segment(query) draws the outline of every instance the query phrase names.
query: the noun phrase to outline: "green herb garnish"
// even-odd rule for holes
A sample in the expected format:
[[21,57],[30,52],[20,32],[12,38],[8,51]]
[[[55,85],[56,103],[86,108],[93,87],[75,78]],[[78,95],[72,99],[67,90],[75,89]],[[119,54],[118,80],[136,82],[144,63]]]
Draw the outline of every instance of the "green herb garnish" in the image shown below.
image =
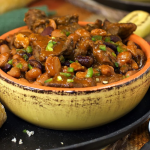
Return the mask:
[[43,83],[47,83],[52,81],[53,79],[54,78],[50,78],[48,79]]
[[28,67],[30,70],[34,68],[29,64],[28,63]]
[[70,67],[68,67],[67,72],[74,72],[74,68]]
[[102,40],[102,36],[96,35],[94,36],[92,36],[92,41]]
[[8,64],[12,65],[13,63],[13,59],[12,59],[8,61]]
[[71,83],[69,82],[74,82],[74,80],[72,79],[67,79],[67,82]]
[[101,45],[99,46],[100,50],[106,51],[106,45]]
[[116,55],[113,51],[112,54],[115,58],[116,56]]
[[33,51],[31,46],[28,46],[26,49],[27,53],[32,53],[32,51]]
[[23,65],[20,63],[19,62],[16,66],[17,68],[22,69]]
[[60,72],[60,75],[67,76],[65,77],[70,77],[72,75],[69,73]]
[[91,77],[93,76],[93,68],[92,67],[88,68],[88,69],[87,73],[85,77],[88,77],[86,78]]
[[115,62],[115,66],[118,67],[119,67],[119,66],[118,62]]
[[28,56],[25,54],[24,53],[23,57],[25,60],[26,62],[28,60]]

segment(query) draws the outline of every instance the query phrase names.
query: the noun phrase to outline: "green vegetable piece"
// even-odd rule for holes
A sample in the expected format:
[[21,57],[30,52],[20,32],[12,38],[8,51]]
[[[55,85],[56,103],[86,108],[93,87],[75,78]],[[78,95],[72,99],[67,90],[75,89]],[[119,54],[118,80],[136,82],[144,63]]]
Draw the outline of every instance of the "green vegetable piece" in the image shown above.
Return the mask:
[[69,36],[70,34],[70,32],[68,30],[65,34],[67,35],[65,36]]
[[113,51],[112,54],[115,58],[116,56],[116,55]]
[[95,76],[100,76],[100,73],[95,73]]
[[28,66],[30,70],[33,69],[33,68],[29,63]]
[[22,51],[26,52],[26,50],[24,49],[16,49],[17,52]]
[[54,42],[50,41],[47,46],[46,49],[46,51],[53,51],[53,43]]
[[93,76],[93,68],[92,67],[88,68],[88,70],[86,76],[88,78]]
[[19,62],[16,66],[17,68],[22,69],[23,65],[20,63]]
[[73,63],[74,61],[69,60],[70,63]]
[[61,76],[57,76],[57,81],[62,81],[62,77]]
[[54,78],[50,78],[48,79],[43,83],[47,83],[52,81],[53,79]]
[[110,37],[106,37],[105,40],[105,42],[110,42],[111,38],[110,40]]
[[119,67],[119,66],[118,62],[115,62],[115,66],[118,67]]
[[28,56],[25,54],[24,53],[23,57],[25,60],[26,62],[28,60]]
[[106,45],[101,45],[99,46],[100,50],[106,51]]
[[72,75],[69,73],[60,72],[60,75],[67,76],[65,77],[70,77]]
[[32,51],[33,51],[31,46],[28,46],[26,49],[27,53],[32,53]]
[[26,133],[28,131],[25,129],[24,128],[23,133]]
[[123,48],[122,50],[121,46],[117,46],[117,50],[119,53],[123,52]]
[[72,79],[67,79],[67,82],[71,83],[69,82],[74,82],[74,80]]
[[61,63],[65,62],[65,59],[63,55],[62,54],[59,58],[60,62],[63,62]]
[[68,67],[67,72],[74,72],[74,68],[70,67]]
[[8,61],[8,64],[12,65],[13,63],[13,59],[12,59]]
[[96,35],[94,36],[92,36],[92,41],[102,40],[102,36]]

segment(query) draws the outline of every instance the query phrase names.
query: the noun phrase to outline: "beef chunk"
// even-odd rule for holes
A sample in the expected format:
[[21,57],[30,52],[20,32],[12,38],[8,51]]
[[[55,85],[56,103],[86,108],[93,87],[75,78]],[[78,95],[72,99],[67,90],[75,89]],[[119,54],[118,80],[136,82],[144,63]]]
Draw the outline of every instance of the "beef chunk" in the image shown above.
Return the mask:
[[49,24],[49,20],[46,16],[45,12],[37,9],[29,9],[29,10],[25,15],[25,16],[24,20],[27,25],[29,29],[36,33],[39,33],[43,31],[43,28],[47,27],[45,26]]
[[102,28],[102,21],[98,19],[97,19],[94,24],[88,24],[84,27],[87,31],[91,32],[93,29]]
[[112,23],[107,20],[105,20],[103,24],[103,27],[102,28],[108,32],[106,33],[113,35],[117,35],[121,37],[123,39],[127,38],[129,36],[136,30],[137,26],[135,24],[131,23]]

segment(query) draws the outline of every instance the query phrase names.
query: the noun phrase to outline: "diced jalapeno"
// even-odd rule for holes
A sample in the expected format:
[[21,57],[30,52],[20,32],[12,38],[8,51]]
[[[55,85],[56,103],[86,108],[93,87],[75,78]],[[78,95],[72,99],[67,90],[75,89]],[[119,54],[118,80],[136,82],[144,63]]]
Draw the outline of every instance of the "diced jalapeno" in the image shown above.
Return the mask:
[[67,79],[67,82],[71,83],[69,82],[74,82],[74,80],[72,79]]
[[111,38],[110,40],[110,37],[106,37],[105,40],[105,42],[110,42]]
[[116,55],[113,51],[112,54],[115,58],[116,56]]
[[65,77],[70,77],[72,75],[69,73],[60,72],[60,75],[67,76]]
[[88,70],[86,75],[87,79],[88,77],[92,77],[93,75],[93,68],[92,67],[88,68]]
[[106,46],[105,45],[101,45],[99,46],[100,50],[106,51]]
[[46,48],[46,51],[53,51],[53,47],[57,42],[50,40]]
[[13,63],[13,59],[12,59],[8,61],[8,64],[12,65]]
[[28,63],[28,68],[31,70],[33,67],[29,64]]
[[23,57],[25,60],[26,62],[28,60],[28,56],[25,54],[24,53]]
[[68,67],[67,72],[74,72],[74,68],[70,67]]
[[67,35],[65,36],[69,36],[70,34],[70,32],[68,30],[65,34]]
[[28,46],[26,49],[27,53],[32,53],[32,51],[33,51],[31,46]]
[[62,77],[61,76],[57,76],[57,81],[62,81]]
[[47,83],[52,81],[53,79],[54,78],[50,78],[48,79],[43,83]]
[[73,63],[74,61],[69,60],[70,63]]
[[19,62],[16,66],[17,68],[22,69],[23,65],[20,63]]
[[118,67],[119,67],[119,66],[118,62],[115,62],[115,66]]

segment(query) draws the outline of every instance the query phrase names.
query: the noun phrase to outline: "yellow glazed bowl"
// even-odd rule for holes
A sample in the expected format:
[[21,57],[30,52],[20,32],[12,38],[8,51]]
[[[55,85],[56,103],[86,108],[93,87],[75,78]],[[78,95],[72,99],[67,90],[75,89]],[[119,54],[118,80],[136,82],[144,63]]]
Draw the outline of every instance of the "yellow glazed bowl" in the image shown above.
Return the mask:
[[[129,39],[140,45],[147,57],[147,61],[144,67],[137,73],[128,78],[122,80],[117,82],[101,86],[90,87],[84,88],[61,88],[47,87],[29,84],[18,80],[8,75],[1,70],[0,71],[0,101],[13,113],[19,117],[33,124],[46,128],[56,129],[63,130],[74,130],[90,128],[102,125],[113,121],[121,117],[126,114],[134,108],[142,99],[146,93],[149,87],[150,81],[150,47],[148,43],[141,38],[136,35],[131,35]],[[11,31],[1,36],[2,39],[6,38],[9,34],[13,34],[21,29],[25,29],[27,27],[22,27]]]

